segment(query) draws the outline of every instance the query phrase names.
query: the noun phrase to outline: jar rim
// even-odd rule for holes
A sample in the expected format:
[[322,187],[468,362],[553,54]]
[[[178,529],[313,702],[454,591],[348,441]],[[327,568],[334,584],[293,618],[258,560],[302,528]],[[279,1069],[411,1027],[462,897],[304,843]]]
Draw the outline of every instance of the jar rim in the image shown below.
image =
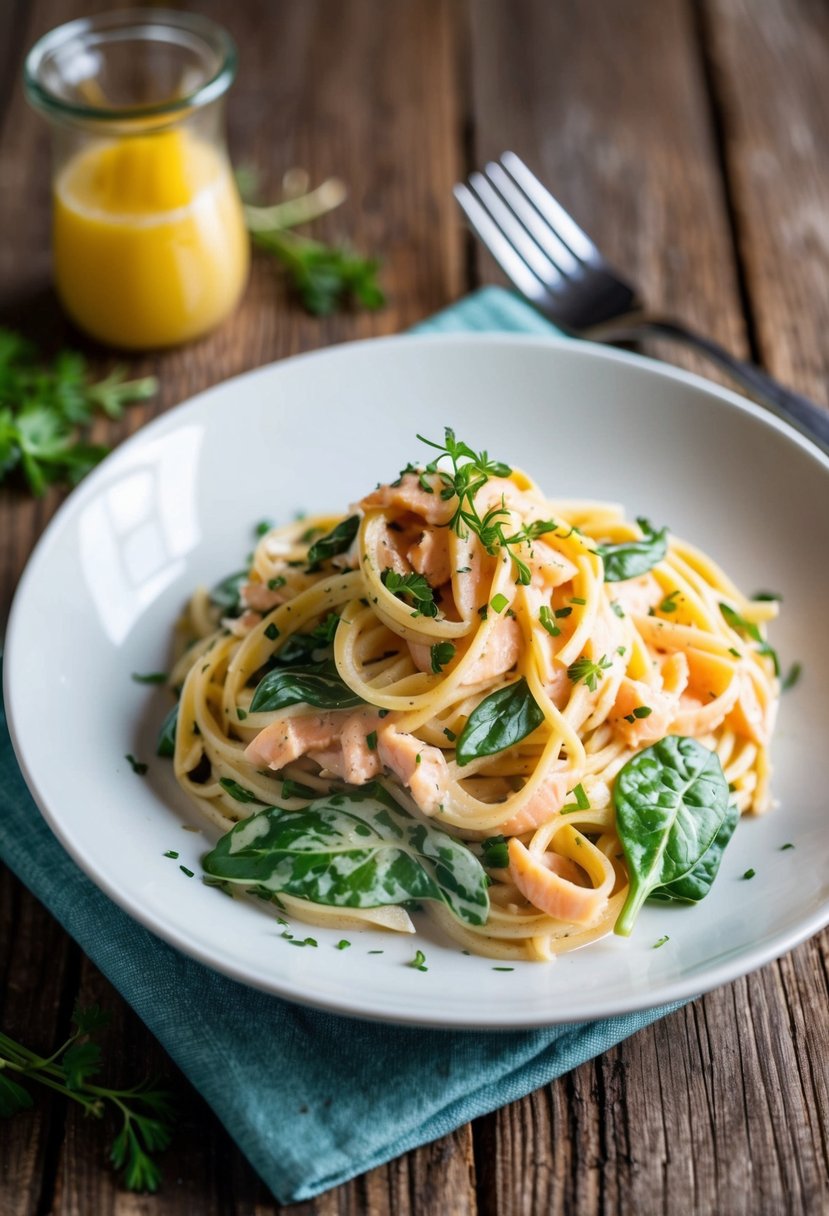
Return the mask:
[[[132,120],[173,116],[205,106],[223,95],[235,80],[238,58],[235,43],[225,29],[211,19],[198,14],[168,9],[144,8],[120,10],[77,19],[60,25],[41,37],[27,54],[24,66],[24,88],[28,98],[35,107],[57,118],[73,119],[101,125]],[[105,107],[66,100],[45,85],[39,77],[45,59],[65,43],[94,35],[133,29],[148,39],[154,27],[192,35],[202,40],[219,59],[218,69],[190,93],[173,99],[139,105]]]

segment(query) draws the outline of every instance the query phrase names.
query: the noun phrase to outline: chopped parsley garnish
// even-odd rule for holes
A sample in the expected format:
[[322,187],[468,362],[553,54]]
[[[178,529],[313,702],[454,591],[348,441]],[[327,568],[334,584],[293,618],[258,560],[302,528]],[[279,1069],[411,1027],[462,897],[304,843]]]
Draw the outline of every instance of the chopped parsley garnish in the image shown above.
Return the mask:
[[148,685],[158,685],[166,683],[168,679],[167,673],[161,672],[154,672],[145,674],[132,673],[132,680],[138,683]]
[[582,784],[580,782],[571,792],[576,801],[562,806],[560,814],[571,814],[580,810],[582,811],[590,809],[590,802]]
[[658,607],[658,611],[668,614],[674,613],[678,609],[677,599],[682,593],[678,590],[674,590],[664,597]]
[[261,538],[273,529],[274,525],[273,521],[267,520],[262,520],[255,526],[255,535]]
[[751,598],[756,602],[782,602],[783,598],[782,594],[775,592],[765,590],[761,590],[753,594]]
[[614,600],[610,602],[610,606],[614,613],[622,620],[626,615],[622,606],[618,601]]
[[509,602],[508,598],[501,593],[497,593],[490,602],[493,612],[500,613],[508,606]]
[[134,755],[128,754],[125,757],[131,766],[133,772],[140,776],[145,775],[148,770],[148,765],[135,759]]
[[756,870],[753,868],[749,868],[744,872],[742,876],[743,880],[749,880],[756,876]]
[[345,939],[341,939],[336,945],[335,949],[342,950],[346,949],[351,947],[351,942]]
[[282,796],[289,798],[314,799],[318,794],[311,788],[285,777],[282,782]]
[[457,736],[455,732],[448,728],[444,728],[443,732],[449,742],[453,742],[456,740]]
[[585,606],[587,602],[586,599],[579,597],[570,597],[570,603],[574,605]]
[[582,680],[592,693],[596,691],[598,682],[603,676],[605,671],[612,666],[607,656],[602,656],[597,662],[583,656],[567,667],[567,675],[574,684]]
[[493,971],[502,972],[513,972],[515,968],[504,966],[493,966],[492,969]]
[[162,854],[167,858],[174,859],[178,859],[180,855],[178,851],[170,850]]
[[246,711],[241,707],[237,707],[237,716],[240,721],[242,721],[246,719],[248,715]]
[[486,620],[488,616],[488,611],[489,605],[485,604],[478,608],[478,614],[482,620]]
[[278,628],[272,621],[265,629],[264,632],[265,637],[272,641],[276,640],[280,635]]
[[780,851],[784,851],[794,849],[795,845],[791,842],[785,842],[781,847]]
[[256,803],[261,800],[251,791],[242,786],[234,780],[229,778],[220,778],[219,782],[223,789],[235,800],[242,803]]
[[377,731],[375,730],[366,735],[366,745],[370,751],[375,751],[377,746]]
[[381,575],[381,580],[388,591],[398,598],[410,604],[414,609],[412,616],[424,616],[433,618],[438,615],[438,609],[434,599],[434,592],[424,575],[414,572],[402,575],[387,567]]
[[756,643],[758,652],[771,659],[776,677],[780,675],[780,667],[778,655],[774,649],[762,636],[758,627],[755,623],[747,620],[726,603],[720,602],[719,606],[722,614],[728,625],[736,631],[744,634]]
[[500,869],[508,867],[509,863],[508,846],[506,838],[502,835],[497,835],[484,840],[482,847],[482,863],[487,868],[496,868]]
[[669,941],[670,939],[668,935],[664,935],[654,943],[652,948],[656,949],[661,947]]
[[418,950],[413,960],[410,961],[407,965],[420,971],[427,971],[425,954],[420,950]]
[[554,616],[558,619],[563,619],[570,616],[572,613],[572,607],[564,607],[554,610]]
[[788,672],[781,681],[781,691],[787,691],[796,685],[802,674],[802,664],[798,662],[793,663]]
[[431,669],[433,674],[440,674],[444,667],[451,662],[454,657],[456,652],[456,648],[452,642],[439,642],[430,647]]
[[184,865],[179,866],[180,871],[184,873],[186,876],[191,878],[194,877],[194,872]]
[[542,626],[552,637],[561,635],[561,630],[555,623],[553,616],[549,607],[543,604],[539,610],[539,619]]
[[[300,947],[318,947],[318,942],[311,937],[307,937],[303,940],[291,939],[289,942],[290,945]],[[284,937],[291,937],[287,934],[283,934]]]
[[286,578],[281,575],[272,578],[267,581],[267,586],[269,590],[276,590],[282,587],[286,584]]
[[646,718],[652,714],[652,708],[647,706],[638,706],[629,714],[625,716],[625,720],[633,724],[638,719],[642,719]]

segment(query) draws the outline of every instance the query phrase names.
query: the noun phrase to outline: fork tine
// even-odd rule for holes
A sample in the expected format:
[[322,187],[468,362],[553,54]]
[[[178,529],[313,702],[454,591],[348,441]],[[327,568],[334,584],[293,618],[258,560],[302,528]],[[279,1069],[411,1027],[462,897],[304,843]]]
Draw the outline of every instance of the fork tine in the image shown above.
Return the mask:
[[501,163],[526,194],[559,237],[579,259],[600,266],[605,263],[598,249],[587,235],[542,184],[515,153],[508,151],[501,155]]
[[581,267],[579,260],[559,238],[521,189],[499,163],[491,162],[486,165],[485,171],[487,176],[513,211],[559,270],[566,275],[579,274]]
[[468,184],[477,196],[497,226],[535,274],[548,289],[553,290],[563,283],[562,273],[537,244],[517,217],[506,204],[486,177],[478,172],[473,172],[468,179]]
[[541,282],[529,268],[521,256],[499,228],[475,194],[465,184],[456,184],[453,191],[456,199],[466,215],[470,224],[507,276],[521,293],[542,309],[548,310],[554,306],[552,298]]

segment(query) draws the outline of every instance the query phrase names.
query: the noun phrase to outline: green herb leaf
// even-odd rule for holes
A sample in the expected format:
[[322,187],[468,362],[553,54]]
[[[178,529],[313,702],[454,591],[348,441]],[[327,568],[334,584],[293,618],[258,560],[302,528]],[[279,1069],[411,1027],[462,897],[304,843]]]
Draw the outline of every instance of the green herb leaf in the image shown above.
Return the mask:
[[412,968],[421,971],[428,971],[428,967],[426,965],[426,959],[425,955],[421,950],[417,950],[415,956],[407,965]]
[[507,597],[501,593],[497,593],[490,602],[491,606],[495,612],[500,614],[508,606],[509,602]]
[[572,682],[576,683],[582,680],[593,693],[597,690],[598,681],[603,678],[605,671],[611,667],[611,662],[606,656],[602,656],[598,661],[594,661],[583,655],[567,668],[567,675]]
[[780,666],[778,654],[763,637],[757,625],[747,620],[728,604],[720,602],[720,610],[727,624],[736,631],[746,636],[755,642],[759,653],[770,658],[772,662],[775,675],[780,676]]
[[349,517],[342,521],[330,532],[313,543],[308,550],[307,558],[310,568],[314,569],[322,562],[340,554],[348,550],[357,534],[360,523],[360,517],[356,515]]
[[158,736],[156,748],[156,754],[161,757],[172,758],[175,753],[175,741],[179,707],[177,702],[170,710],[163,720]]
[[483,856],[483,865],[488,869],[508,867],[509,863],[508,846],[506,838],[503,834],[485,839],[482,844]]
[[221,610],[223,616],[232,618],[241,615],[243,608],[240,597],[242,585],[248,581],[248,574],[247,570],[241,570],[227,576],[214,586],[209,593],[210,601]]
[[543,604],[539,610],[539,620],[544,629],[553,637],[561,635],[561,630],[556,623],[550,608]]
[[252,231],[253,242],[280,262],[303,305],[312,314],[322,316],[353,303],[370,310],[381,308],[386,301],[377,279],[379,264],[376,260],[366,258],[343,247],[328,246],[284,229],[275,228],[267,231]]
[[456,648],[454,644],[450,642],[442,642],[434,644],[430,647],[431,669],[433,674],[440,674],[445,666],[449,664],[454,658],[456,653]]
[[132,673],[132,680],[137,683],[148,685],[158,685],[166,683],[168,679],[167,673],[161,672],[155,672],[146,674]]
[[663,560],[667,553],[668,546],[666,526],[656,532],[645,518],[640,517],[636,520],[643,534],[643,539],[596,546],[597,551],[604,561],[604,582],[616,582],[638,577],[646,573]]
[[316,708],[333,709],[345,709],[364,705],[363,700],[344,683],[333,661],[326,661],[306,667],[276,668],[265,675],[255,690],[249,712],[273,712],[297,704],[306,704]]
[[412,605],[414,609],[413,615],[433,618],[438,615],[438,609],[434,599],[434,592],[424,575],[414,572],[402,575],[388,568],[381,574],[381,580],[386,588],[394,595]]
[[513,746],[535,730],[544,720],[544,714],[535,701],[526,680],[522,678],[489,695],[477,705],[470,715],[457,741],[456,748],[456,761],[461,766],[480,756],[491,755]]
[[66,1051],[61,1058],[61,1065],[65,1078],[67,1087],[71,1090],[79,1090],[83,1087],[89,1078],[100,1072],[101,1050],[97,1044],[87,1041],[73,1043]]
[[0,1071],[0,1117],[7,1117],[15,1114],[21,1110],[31,1108],[33,1104],[33,1100],[29,1092],[9,1076],[7,1071]]
[[489,905],[486,876],[478,860],[465,845],[424,823],[415,820],[394,805],[362,793],[353,799],[341,794],[319,799],[304,811],[286,812],[277,807],[269,808],[236,825],[201,862],[206,873],[232,883],[257,884],[271,891],[290,894],[325,906],[366,908],[403,903],[412,899],[442,901],[459,920],[476,926],[485,923]]
[[146,763],[138,761],[133,755],[128,754],[124,757],[129,763],[134,773],[140,776],[145,775],[148,770],[148,766]]
[[219,783],[228,794],[237,801],[244,803],[261,803],[261,800],[251,791],[242,786],[234,780],[229,778],[220,778]]
[[653,891],[681,880],[698,865],[714,842],[729,811],[729,788],[717,756],[692,738],[668,736],[630,758],[617,776],[614,792],[617,816],[617,827],[631,877],[629,894],[615,926],[616,934],[628,935],[645,900]]

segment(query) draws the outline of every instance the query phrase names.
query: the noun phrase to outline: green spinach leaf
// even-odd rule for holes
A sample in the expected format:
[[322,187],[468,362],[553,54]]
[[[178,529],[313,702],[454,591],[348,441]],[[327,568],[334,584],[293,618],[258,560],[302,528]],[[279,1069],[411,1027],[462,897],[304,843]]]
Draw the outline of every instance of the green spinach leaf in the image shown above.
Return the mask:
[[667,885],[658,888],[651,893],[650,899],[666,902],[678,901],[687,902],[699,902],[708,893],[719,870],[724,851],[733,834],[739,819],[739,812],[736,804],[732,803],[714,841],[698,863],[683,877]]
[[318,800],[301,812],[289,812],[277,807],[269,808],[234,826],[202,860],[204,871],[212,877],[247,886],[254,884],[271,892],[285,893],[330,907],[370,908],[413,900],[440,900],[459,921],[474,925],[486,923],[489,907],[486,874],[468,847],[375,796],[337,794]]
[[647,519],[640,517],[636,519],[643,533],[642,539],[598,546],[598,551],[604,562],[604,582],[616,582],[638,577],[646,573],[663,560],[667,552],[667,526],[656,532]]
[[342,521],[329,533],[312,544],[308,550],[307,557],[309,568],[314,569],[322,562],[342,553],[349,549],[359,529],[360,517],[355,515],[349,517]]
[[302,667],[277,668],[267,673],[257,686],[252,699],[249,712],[271,712],[298,704],[305,704],[322,709],[346,709],[364,705],[364,701],[343,682],[333,660],[326,661]]
[[729,811],[729,789],[717,755],[691,738],[670,735],[633,756],[621,770],[616,780],[614,794],[617,816],[617,828],[630,873],[630,891],[614,928],[617,934],[628,936],[644,901],[654,890],[682,880],[698,865],[714,842]]
[[222,610],[223,616],[231,617],[240,616],[243,610],[240,597],[241,587],[248,579],[248,571],[240,571],[227,576],[212,588],[209,594],[210,601]]
[[480,702],[469,716],[456,744],[456,761],[461,766],[478,757],[494,754],[512,746],[533,732],[544,720],[543,712],[535,701],[526,680],[521,679],[498,690]]

